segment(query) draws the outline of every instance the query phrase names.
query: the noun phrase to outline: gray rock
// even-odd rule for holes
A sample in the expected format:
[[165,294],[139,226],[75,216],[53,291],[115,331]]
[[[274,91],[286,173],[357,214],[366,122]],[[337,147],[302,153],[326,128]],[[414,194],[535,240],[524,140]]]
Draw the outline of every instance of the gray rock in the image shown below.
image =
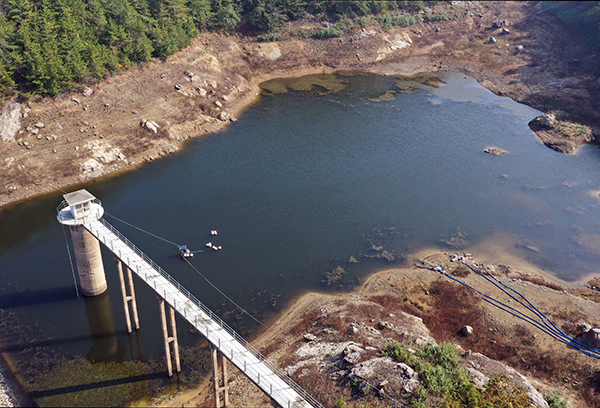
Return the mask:
[[74,97],[73,96],[72,101],[78,104],[80,104],[80,102],[81,102],[79,98]]
[[576,339],[580,342],[595,348],[600,348],[600,327],[593,327],[586,331],[581,333]]
[[306,341],[313,341],[317,339],[318,338],[314,335],[310,333],[307,333],[303,336]]
[[153,133],[157,133],[160,126],[155,122],[153,121],[149,121],[145,119],[142,119],[140,123],[140,124],[144,129],[148,130]]
[[473,332],[473,328],[471,327],[472,326],[466,325],[460,329],[460,334],[466,337],[471,335]]
[[83,96],[88,97],[90,97],[94,92],[91,88],[87,87],[82,91]]
[[376,386],[384,385],[387,389],[391,389],[400,392],[402,391],[412,393],[416,390],[420,382],[418,374],[409,366],[403,363],[397,363],[390,357],[376,357],[355,365],[349,374],[350,378],[355,378],[361,380],[365,380]]
[[354,344],[350,344],[343,350],[342,354],[344,355],[342,362],[348,365],[353,365],[357,364],[360,360],[365,351],[364,349]]
[[553,114],[546,113],[540,117],[540,125],[546,128],[554,128],[557,122],[556,116]]
[[492,22],[492,29],[496,29],[500,28],[504,25],[502,20],[496,20]]
[[15,137],[17,133],[21,127],[20,123],[21,109],[22,107],[20,103],[14,102],[7,105],[2,111],[0,115],[0,134],[3,141],[10,142],[15,142]]
[[214,103],[217,107],[221,108],[223,106],[221,102],[219,101],[215,101]]
[[521,45],[517,45],[516,47],[515,45],[515,49],[517,52],[521,52],[524,51],[524,47]]
[[487,42],[489,44],[494,44],[498,41],[492,36],[490,36]]
[[226,121],[230,120],[230,116],[229,114],[225,112],[221,112],[218,117],[218,119],[222,121]]

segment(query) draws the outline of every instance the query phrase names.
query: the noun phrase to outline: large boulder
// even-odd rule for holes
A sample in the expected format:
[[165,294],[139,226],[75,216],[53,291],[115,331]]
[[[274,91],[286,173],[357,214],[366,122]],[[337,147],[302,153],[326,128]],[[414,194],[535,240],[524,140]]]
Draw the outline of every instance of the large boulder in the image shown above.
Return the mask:
[[153,133],[157,133],[158,132],[158,128],[160,127],[156,122],[147,120],[146,119],[142,119],[140,123],[140,124],[144,129],[148,130]]
[[596,348],[600,348],[600,327],[593,327],[589,329],[582,332],[576,339],[578,341],[592,347]]
[[21,103],[14,102],[7,105],[0,115],[0,134],[3,141],[10,142],[16,142],[15,136],[18,131],[21,127],[20,123]]

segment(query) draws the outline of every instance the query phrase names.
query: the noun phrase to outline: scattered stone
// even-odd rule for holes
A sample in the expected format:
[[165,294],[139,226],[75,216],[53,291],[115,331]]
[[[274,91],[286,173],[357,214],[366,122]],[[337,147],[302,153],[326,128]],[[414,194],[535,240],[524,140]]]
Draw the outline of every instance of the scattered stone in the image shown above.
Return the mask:
[[72,100],[74,102],[77,104],[81,104],[79,103],[81,102],[79,98],[73,97]]
[[196,90],[200,95],[201,96],[206,96],[207,92],[204,88],[198,86],[195,88]]
[[503,35],[507,35],[510,34],[510,30],[506,28],[502,28],[501,34]]
[[43,122],[37,122],[34,126],[38,128],[44,128],[44,126],[45,126]]
[[310,333],[306,333],[303,337],[306,341],[311,342],[309,341],[314,341],[318,338],[316,336]]
[[88,97],[90,97],[94,92],[91,88],[87,87],[82,91],[83,96]]
[[221,102],[219,101],[215,101],[214,103],[217,107],[221,108],[223,106]]
[[515,49],[517,52],[521,52],[524,51],[524,47],[521,45],[517,45],[516,47],[515,45]]
[[223,101],[227,101],[230,99],[225,95],[223,95],[222,98]]
[[466,337],[470,336],[473,332],[473,328],[471,326],[467,325],[466,325],[461,328],[460,333],[462,336]]
[[489,44],[494,44],[498,41],[492,36],[490,36],[487,42]]
[[225,112],[221,112],[218,117],[219,120],[223,121],[227,121],[231,119],[230,115],[229,114]]
[[208,85],[214,88],[215,88],[219,85],[218,84],[216,80],[208,80],[206,81]]
[[106,103],[104,105],[105,108],[110,108],[110,104]]
[[174,88],[177,90],[181,90],[181,85],[177,84],[173,86],[175,87]]

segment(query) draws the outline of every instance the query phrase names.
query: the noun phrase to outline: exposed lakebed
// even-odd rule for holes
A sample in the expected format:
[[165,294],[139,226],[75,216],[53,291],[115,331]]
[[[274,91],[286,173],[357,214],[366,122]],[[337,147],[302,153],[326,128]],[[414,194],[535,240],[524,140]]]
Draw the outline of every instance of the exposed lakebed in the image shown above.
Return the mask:
[[[541,112],[492,94],[465,75],[449,72],[410,78],[354,73],[341,73],[265,82],[261,99],[223,132],[192,140],[181,153],[144,166],[133,172],[83,186],[102,201],[110,222],[195,295],[243,334],[249,334],[257,323],[237,309],[178,256],[176,244],[185,244],[193,250],[202,250],[209,241],[224,248],[220,251],[197,252],[192,262],[202,275],[257,319],[266,321],[301,292],[347,290],[369,273],[405,262],[406,256],[423,248],[440,247],[462,252],[498,236],[505,250],[573,283],[595,272],[600,253],[599,190],[600,150],[594,146],[583,146],[575,156],[562,155],[545,147],[526,124]],[[71,398],[101,387],[110,395],[112,385],[80,375],[81,388],[67,388],[76,384],[55,382],[57,369],[72,370],[74,358],[120,361],[161,359],[163,353],[157,303],[152,293],[137,281],[141,326],[138,346],[126,333],[116,266],[108,251],[103,255],[109,284],[108,294],[94,303],[77,298],[63,230],[55,218],[55,208],[63,198],[53,193],[0,211],[0,267],[2,286],[0,301],[4,316],[4,347],[15,360],[28,361],[22,374],[35,382],[38,404],[58,404],[57,395]],[[130,399],[149,392],[146,381],[156,381],[164,369],[159,361],[143,367],[130,362],[127,368],[102,365],[102,372],[122,372],[118,378],[136,378]],[[203,338],[179,321],[179,340],[191,356]],[[200,370],[202,357],[183,371],[192,382],[195,377],[190,367]],[[118,218],[167,240],[160,240],[120,222]],[[490,146],[508,153],[497,156],[483,153]],[[209,232],[215,228],[220,232],[215,238]],[[87,373],[97,370],[90,363]]]

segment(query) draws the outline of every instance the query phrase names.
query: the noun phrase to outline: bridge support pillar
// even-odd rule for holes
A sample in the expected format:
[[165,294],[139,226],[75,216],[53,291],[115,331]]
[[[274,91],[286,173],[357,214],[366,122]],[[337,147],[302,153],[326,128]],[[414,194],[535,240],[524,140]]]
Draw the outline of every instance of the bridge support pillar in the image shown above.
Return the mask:
[[163,333],[167,366],[169,377],[173,376],[173,371],[171,358],[170,343],[173,343],[173,352],[175,359],[175,365],[177,373],[181,371],[179,352],[176,329],[175,313],[174,309],[167,304],[169,311],[171,331],[172,336],[169,336],[168,331],[167,319],[165,309],[165,300],[157,295],[159,303],[161,318],[161,324]]
[[226,360],[221,352],[219,352],[218,348],[209,342],[211,351],[213,371],[214,388],[215,398],[215,408],[220,408],[221,392],[223,393],[223,407],[228,407],[228,392],[227,369]]
[[129,291],[130,295],[127,295],[127,289],[121,260],[116,258],[118,270],[124,306],[125,315],[128,331],[130,334],[132,331],[132,325],[129,307],[129,302],[131,302],[131,311],[133,315],[133,323],[137,331],[140,328],[135,294],[131,270],[127,267],[125,268],[127,272],[127,284],[129,287]]

